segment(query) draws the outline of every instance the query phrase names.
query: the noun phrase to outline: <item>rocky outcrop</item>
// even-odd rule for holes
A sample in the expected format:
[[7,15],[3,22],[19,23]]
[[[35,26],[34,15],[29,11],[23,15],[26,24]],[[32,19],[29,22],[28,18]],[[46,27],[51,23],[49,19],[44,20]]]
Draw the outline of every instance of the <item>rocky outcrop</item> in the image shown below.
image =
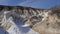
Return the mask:
[[[0,6],[0,10],[2,12],[2,16],[4,14],[4,12],[7,12],[6,16],[7,16],[7,19],[8,19],[8,16],[12,16],[15,19],[15,18],[22,18],[23,19],[24,23],[28,23],[27,21],[30,21],[30,24],[32,24],[32,22],[33,22],[33,24],[36,24],[34,22],[38,23],[37,22],[40,22],[42,20],[42,18],[45,18],[47,16],[48,12],[50,12],[50,10],[47,9],[37,9],[37,8],[31,8],[31,7],[23,7],[23,6],[2,6],[2,5]],[[37,20],[37,21],[34,21],[34,20]],[[31,20],[31,19],[33,19]],[[31,22],[31,21],[33,21]]]
[[[3,27],[3,29],[5,29],[7,31],[11,27],[12,24],[11,24],[11,22],[8,21],[9,17],[13,17],[13,19],[19,18],[19,19],[23,19],[23,23],[24,23],[24,25],[27,25],[27,26],[24,27],[30,26],[35,31],[41,34],[60,34],[60,27],[59,27],[60,26],[60,9],[59,8],[57,9],[57,8],[51,8],[51,9],[37,9],[37,8],[31,8],[31,7],[23,7],[23,6],[2,6],[2,5],[0,5],[0,13],[2,13],[2,14],[0,14],[1,15],[0,17],[2,18],[0,19],[0,25],[2,25],[1,27]],[[4,13],[6,13],[5,15]],[[2,24],[4,24],[3,26]],[[28,24],[30,24],[28,25]],[[7,21],[7,22],[6,21]],[[6,24],[5,24],[6,23]]]
[[[0,26],[1,27],[5,30],[10,34],[11,33],[12,34],[16,33],[14,34],[17,34],[16,31],[13,31],[14,33],[11,32],[13,28],[17,28],[17,32],[19,32],[19,26],[18,28],[16,24],[12,24],[15,22],[13,21],[8,19],[11,17],[12,17],[14,21],[16,18],[19,19],[23,19],[23,23],[25,24],[29,23],[28,24],[30,24],[31,27],[38,22],[40,22],[42,19],[43,18],[46,16],[44,15],[48,16],[45,14],[49,14],[46,12],[50,11],[46,9],[40,9],[28,7],[16,6],[0,6],[0,12],[1,14],[0,15],[3,15],[1,16],[0,17],[1,17]],[[32,20],[31,21],[31,19],[32,19]],[[11,21],[13,22],[10,22]],[[28,22],[27,23],[27,21],[28,21]],[[29,21],[30,21],[31,22],[29,22]],[[35,23],[34,24],[34,22],[35,22]],[[31,26],[31,24],[32,24],[32,25]],[[12,28],[12,29],[11,30],[11,28]]]

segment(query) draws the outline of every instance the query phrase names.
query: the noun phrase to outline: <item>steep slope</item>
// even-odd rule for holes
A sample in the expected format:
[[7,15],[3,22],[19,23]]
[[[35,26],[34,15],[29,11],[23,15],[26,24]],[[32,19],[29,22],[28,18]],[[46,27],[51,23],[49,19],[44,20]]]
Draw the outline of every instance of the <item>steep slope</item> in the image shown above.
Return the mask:
[[[42,33],[45,32],[45,30],[43,30],[44,27],[45,26],[45,22],[50,23],[52,24],[52,21],[54,23],[55,20],[57,20],[56,24],[60,20],[60,9],[54,8],[53,9],[51,8],[51,9],[38,9],[39,8],[23,7],[23,6],[3,6],[3,5],[0,5],[0,13],[2,13],[2,14],[0,14],[0,15],[2,15],[2,17],[0,16],[1,18],[0,19],[2,20],[0,21],[0,26],[3,27],[4,30],[6,30],[9,34],[32,34],[34,32],[34,33],[39,34],[37,32],[41,33],[41,31],[42,31]],[[28,26],[25,26],[25,25],[30,24]],[[11,23],[12,25],[9,24]],[[50,18],[52,18],[52,20]],[[23,28],[22,26],[24,26]],[[40,28],[42,29],[40,30]],[[59,18],[59,20],[58,19]],[[43,22],[43,24],[42,23]],[[49,25],[47,24],[47,25]],[[36,32],[36,31],[38,31]],[[51,16],[52,15],[52,16]],[[12,17],[12,18],[11,18]],[[55,18],[56,18],[56,19]],[[2,22],[1,21],[2,21]],[[3,25],[2,24],[3,24]],[[43,25],[44,24],[44,25]],[[54,24],[53,24],[54,25]],[[2,26],[1,25],[2,25]],[[40,27],[40,28],[39,27]],[[41,27],[42,27],[42,28]],[[53,29],[52,29],[53,30]],[[42,30],[43,30],[43,31]],[[47,30],[46,30],[47,31]],[[50,30],[49,30],[50,31]],[[14,32],[14,33],[13,32]],[[46,33],[47,33],[47,32]],[[50,33],[51,33],[51,32]]]

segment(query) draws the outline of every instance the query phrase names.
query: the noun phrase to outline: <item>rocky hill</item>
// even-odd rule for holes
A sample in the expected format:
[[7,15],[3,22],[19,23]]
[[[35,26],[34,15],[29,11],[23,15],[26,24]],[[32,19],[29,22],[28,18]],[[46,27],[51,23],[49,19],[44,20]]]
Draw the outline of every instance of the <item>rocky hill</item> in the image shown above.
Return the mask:
[[[3,5],[0,5],[0,25],[3,29],[6,30],[9,34],[21,34],[21,32],[25,32],[23,34],[26,34],[28,33],[30,34],[33,33],[33,31],[36,31],[34,33],[38,34],[36,32],[38,32],[39,34],[58,34],[60,31],[59,31],[60,29],[59,29],[59,23],[60,23],[60,9],[59,6],[48,9],[38,9],[39,8],[23,7],[23,6],[3,6]],[[26,27],[29,27],[29,28],[25,29]],[[55,24],[55,23],[58,23],[58,24]],[[29,30],[31,28],[31,31]],[[16,30],[14,30],[15,28]],[[11,32],[13,30],[13,32]],[[51,30],[50,27],[51,27]],[[53,29],[56,28],[56,29]],[[53,28],[53,27],[55,27]],[[34,30],[32,31],[32,30]],[[53,31],[53,30],[55,30]],[[15,32],[13,33],[13,32]],[[30,32],[32,32],[30,33]],[[50,25],[49,25],[50,24]],[[47,29],[48,29],[48,30]],[[58,29],[59,29],[59,30]],[[28,31],[29,31],[29,32]],[[58,31],[58,32],[57,32]]]

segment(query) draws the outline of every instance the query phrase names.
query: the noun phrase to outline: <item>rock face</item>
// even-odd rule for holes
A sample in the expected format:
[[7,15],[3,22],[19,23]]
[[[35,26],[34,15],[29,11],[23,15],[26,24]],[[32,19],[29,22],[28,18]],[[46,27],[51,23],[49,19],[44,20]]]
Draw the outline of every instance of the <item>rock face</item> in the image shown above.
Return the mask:
[[[31,28],[34,24],[36,24],[37,22],[40,22],[42,20],[42,18],[44,18],[45,15],[46,15],[46,13],[48,14],[47,12],[48,12],[49,10],[46,10],[46,9],[36,9],[36,8],[30,8],[30,7],[22,7],[22,6],[0,6],[0,12],[1,14],[0,14],[1,16],[0,17],[1,21],[0,21],[0,25],[3,29],[6,30],[9,34],[21,34],[20,30],[21,30],[20,27],[17,26],[17,24],[15,24],[15,21],[9,20],[10,17],[12,17],[13,18],[13,20],[15,20],[17,18],[17,19],[24,19],[22,20],[23,21],[23,26],[24,24],[27,24],[27,23],[31,25]],[[32,18],[33,20],[31,20]],[[16,28],[16,30],[14,30]],[[32,29],[31,31],[33,31]],[[30,32],[29,34],[31,34]],[[34,23],[34,22],[36,22]],[[40,18],[41,18],[41,19]],[[12,21],[12,22],[11,22]],[[28,21],[28,22],[27,22]],[[29,21],[30,21],[30,22]],[[21,23],[22,23],[22,22]],[[29,22],[29,23],[28,22]],[[32,25],[31,24],[32,24]],[[20,26],[20,25],[19,26]],[[24,29],[23,29],[24,30]]]
[[[15,19],[16,18],[20,18],[18,19],[22,18],[25,24],[26,23],[27,25],[28,21],[31,25],[32,24],[31,26],[34,24],[38,22],[39,22],[43,19],[41,18],[45,18],[50,10],[46,9],[40,9],[28,7],[18,6],[0,6],[0,10],[2,13],[6,12],[8,13],[6,14],[7,16],[6,18],[8,19],[8,15],[9,16],[11,16]],[[2,14],[2,15],[3,15],[4,14]],[[29,22],[29,21],[30,21],[31,22]],[[33,24],[32,23],[33,21]],[[34,23],[34,22],[35,22],[35,23]]]
[[[22,27],[27,27],[27,26],[30,26],[35,31],[41,34],[60,34],[60,27],[59,26],[60,26],[60,9],[59,8],[51,8],[51,9],[37,9],[37,8],[31,8],[31,7],[23,7],[23,6],[2,6],[2,5],[0,6],[0,14],[1,16],[0,16],[0,25],[3,29],[7,31],[10,32],[10,31],[8,31],[12,24],[10,21],[8,21],[9,17],[12,17],[13,19],[16,19],[17,18],[17,19],[22,19],[22,20],[24,24],[23,25],[25,25],[25,26]],[[19,28],[17,28],[19,30]],[[14,24],[14,21],[13,21]],[[26,26],[26,25],[28,25]],[[5,14],[4,14],[5,13]],[[3,24],[3,25],[2,25]],[[17,27],[17,26],[16,27]],[[16,33],[15,34],[16,34]]]

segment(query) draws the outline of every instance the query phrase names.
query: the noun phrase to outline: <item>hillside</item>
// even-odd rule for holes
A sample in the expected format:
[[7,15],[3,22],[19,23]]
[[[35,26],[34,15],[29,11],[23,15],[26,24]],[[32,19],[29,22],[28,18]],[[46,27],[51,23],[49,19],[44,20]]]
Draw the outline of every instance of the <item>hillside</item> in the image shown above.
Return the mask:
[[[39,33],[40,34],[41,31],[40,30],[39,28],[41,26],[41,27],[44,27],[45,26],[45,22],[50,21],[50,20],[48,20],[48,19],[51,18],[51,17],[48,18],[48,19],[46,19],[46,17],[51,16],[49,14],[53,15],[52,17],[53,17],[52,20],[53,20],[53,18],[55,18],[55,15],[52,14],[56,14],[56,16],[58,16],[59,20],[58,20],[60,24],[60,21],[59,20],[60,20],[60,6],[53,7],[49,9],[42,9],[41,8],[39,9],[40,8],[24,7],[24,6],[4,6],[4,5],[0,5],[0,27],[2,28],[4,33],[6,33],[7,32],[7,34],[38,34]],[[41,21],[43,21],[43,24],[41,24]],[[29,24],[29,26],[24,24]],[[44,20],[47,20],[47,21],[44,21]],[[5,32],[4,32],[5,29]],[[37,28],[35,29],[35,28]],[[51,13],[50,13],[51,12]],[[54,20],[55,21],[55,20]],[[53,21],[52,22],[53,22]],[[50,22],[49,22],[50,23]],[[51,23],[52,24],[52,23]],[[24,25],[25,25],[25,26]],[[45,30],[44,31],[45,31]]]

